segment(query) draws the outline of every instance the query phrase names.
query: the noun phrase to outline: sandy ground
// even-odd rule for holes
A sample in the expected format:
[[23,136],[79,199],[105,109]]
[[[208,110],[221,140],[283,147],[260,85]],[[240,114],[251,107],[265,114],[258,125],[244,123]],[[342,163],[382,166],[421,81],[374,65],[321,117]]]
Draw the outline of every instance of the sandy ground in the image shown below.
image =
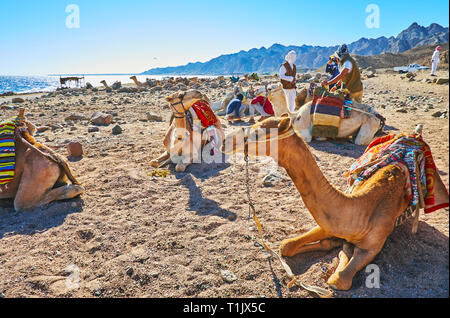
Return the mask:
[[[96,92],[32,95],[21,105],[27,108],[28,118],[39,126],[48,125],[52,128],[37,135],[36,139],[53,147],[60,153],[67,155],[65,146],[69,140],[81,141],[85,153],[82,158],[70,158],[71,169],[86,188],[86,193],[79,198],[62,202],[55,202],[31,212],[14,213],[12,200],[0,200],[0,297],[315,297],[301,288],[287,288],[288,277],[276,260],[271,260],[256,242],[257,232],[248,215],[243,157],[220,164],[198,164],[190,166],[185,173],[172,172],[165,178],[152,176],[149,161],[163,151],[162,141],[171,113],[163,98],[170,92],[108,93],[100,90]],[[417,235],[411,235],[411,220],[396,229],[373,262],[380,268],[380,288],[367,288],[365,283],[369,274],[362,271],[356,275],[350,291],[336,291],[335,297],[449,297],[449,222],[448,209],[421,216]],[[376,107],[387,119],[386,132],[401,131],[412,132],[418,123],[424,123],[424,138],[432,148],[435,160],[445,184],[449,185],[449,119],[432,117],[435,112],[448,110],[448,86],[423,83],[426,73],[418,75],[419,80],[411,82],[392,74],[380,74],[376,77],[364,80],[365,92],[364,101]],[[285,171],[268,158],[260,158],[250,164],[251,193],[264,228],[265,238],[276,249],[281,240],[304,233],[316,225]],[[346,181],[342,174],[365,149],[344,140],[314,141],[309,145],[325,176],[340,189],[345,190]],[[339,249],[330,251],[301,254],[287,260],[296,275],[306,283],[327,287],[326,280],[336,267]],[[112,114],[115,124],[99,127],[99,132],[88,133],[88,120],[64,121],[67,116],[74,113],[90,118],[95,110]],[[231,87],[210,89],[205,85],[200,89],[214,100],[221,100]],[[269,171],[280,177],[275,187],[264,187],[261,180]],[[6,99],[0,99],[2,120],[18,113],[4,106],[14,105]],[[162,115],[164,122],[147,121],[148,110]],[[110,131],[117,122],[123,129],[122,135],[113,135]],[[227,270],[235,274],[234,281],[226,282],[222,274]],[[448,72],[440,71],[440,75],[448,77]],[[234,129],[227,124],[226,131]]]

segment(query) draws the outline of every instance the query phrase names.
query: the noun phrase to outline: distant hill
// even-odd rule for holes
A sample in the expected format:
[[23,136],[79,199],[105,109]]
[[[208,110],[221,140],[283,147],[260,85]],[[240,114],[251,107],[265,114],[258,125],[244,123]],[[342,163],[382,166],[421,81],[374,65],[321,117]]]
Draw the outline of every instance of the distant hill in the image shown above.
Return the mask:
[[[352,55],[360,67],[364,69],[370,67],[377,69],[384,68],[392,68],[398,66],[405,66],[410,64],[417,63],[423,66],[431,66],[431,57],[437,45],[438,44],[430,44],[432,45],[419,46],[402,53],[384,53],[377,55],[370,56],[356,55]],[[449,69],[449,43],[440,44],[442,49],[441,51],[439,68]],[[325,65],[316,70],[320,72],[325,72]]]
[[[338,46],[322,47],[324,46],[310,46],[306,45],[298,46],[286,46],[279,44],[275,44],[268,48],[262,47],[258,49],[254,48],[248,51],[242,51],[232,54],[222,55],[204,63],[198,62],[181,66],[151,69],[142,73],[142,75],[209,75],[232,74],[242,74],[256,72],[261,74],[276,72],[279,66],[283,61],[285,54],[289,51],[294,49],[297,53],[297,60],[296,64],[299,69],[316,69],[324,65],[327,61],[329,56],[335,52]],[[410,27],[403,31],[396,37],[380,37],[376,39],[370,39],[362,38],[348,45],[350,53],[364,56],[379,55],[383,53],[401,53],[418,46],[449,42],[449,28],[440,26],[439,24],[434,23],[427,27],[421,26],[414,22]]]

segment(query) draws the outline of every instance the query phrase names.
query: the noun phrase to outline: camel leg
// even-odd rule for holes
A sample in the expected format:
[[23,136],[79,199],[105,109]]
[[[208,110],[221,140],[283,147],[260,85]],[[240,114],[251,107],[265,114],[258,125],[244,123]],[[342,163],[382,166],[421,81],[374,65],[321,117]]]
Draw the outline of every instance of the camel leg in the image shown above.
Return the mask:
[[[340,290],[348,290],[351,288],[352,282],[354,275],[372,261],[378,253],[378,251],[370,250],[366,250],[356,247],[355,246],[354,252],[352,257],[346,266],[340,266],[344,269],[337,271],[332,275],[330,277],[327,282],[331,287]],[[344,253],[346,256],[342,255],[343,260],[345,263],[345,258],[348,258],[348,255]]]
[[296,250],[296,254],[314,251],[327,251],[332,249],[336,247],[342,246],[342,239],[331,238],[329,239],[325,239],[318,242],[317,243],[307,244],[301,247]]
[[159,167],[160,163],[170,158],[169,150],[168,152],[167,150],[169,149],[170,139],[172,134],[173,128],[174,130],[174,125],[170,125],[165,135],[165,137],[163,141],[163,143],[167,151],[157,158],[150,161],[150,165],[155,168]]
[[369,122],[365,122],[360,128],[358,133],[355,139],[355,144],[358,145],[368,145],[372,140],[373,139],[377,129],[377,127],[372,127],[373,125]]
[[83,193],[84,192],[84,188],[83,187],[79,185],[67,184],[67,185],[52,189],[46,192],[41,199],[36,205],[37,207],[42,206],[51,202],[61,200],[71,199]]
[[281,242],[280,247],[281,255],[290,257],[298,253],[298,249],[307,244],[310,243],[323,240],[330,237],[330,234],[326,232],[319,226],[317,226],[306,233],[296,238],[286,239]]

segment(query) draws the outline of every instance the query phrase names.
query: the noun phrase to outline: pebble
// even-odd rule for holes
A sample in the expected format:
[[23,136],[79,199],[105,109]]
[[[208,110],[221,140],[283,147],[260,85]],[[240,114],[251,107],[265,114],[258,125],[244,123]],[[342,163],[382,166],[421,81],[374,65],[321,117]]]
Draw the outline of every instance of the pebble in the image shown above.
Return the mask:
[[232,271],[228,270],[222,270],[221,273],[221,275],[224,281],[228,283],[232,283],[237,280],[237,278],[235,274]]

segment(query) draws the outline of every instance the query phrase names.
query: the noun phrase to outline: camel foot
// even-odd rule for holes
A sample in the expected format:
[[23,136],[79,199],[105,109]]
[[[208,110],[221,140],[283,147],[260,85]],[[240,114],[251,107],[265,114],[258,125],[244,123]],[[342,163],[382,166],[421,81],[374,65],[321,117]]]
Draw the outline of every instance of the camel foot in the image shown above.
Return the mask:
[[175,168],[176,172],[184,172],[187,167],[187,165],[180,163],[178,164],[177,164]]
[[296,254],[297,240],[295,239],[284,239],[280,244],[280,249],[281,255],[287,257],[291,257],[295,255]]
[[341,277],[339,272],[332,274],[329,278],[327,282],[328,285],[334,289],[339,290],[348,290],[350,289],[352,284],[352,280],[345,279]]
[[156,168],[159,166],[159,160],[155,159],[150,161],[150,166]]

